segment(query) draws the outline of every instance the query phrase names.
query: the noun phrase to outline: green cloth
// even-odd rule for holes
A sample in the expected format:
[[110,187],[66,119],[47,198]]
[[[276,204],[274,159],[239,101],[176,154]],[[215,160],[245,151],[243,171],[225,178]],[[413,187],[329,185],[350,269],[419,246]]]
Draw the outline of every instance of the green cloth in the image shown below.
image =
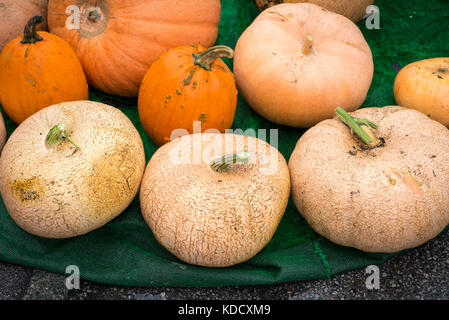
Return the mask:
[[[101,228],[79,237],[60,240],[46,239],[30,235],[16,226],[6,211],[3,202],[0,203],[0,260],[11,262],[64,274],[68,265],[78,265],[83,279],[109,284],[135,286],[212,286],[270,284],[308,279],[327,278],[339,273],[374,264],[381,264],[395,254],[374,254],[336,245],[315,233],[307,224],[290,201],[284,216],[271,242],[256,256],[247,262],[228,268],[204,268],[183,263],[162,247],[156,240],[141,216],[139,202],[137,196],[128,209],[117,218]],[[449,0],[417,0],[401,1],[379,0],[375,2],[380,9],[380,30],[367,30],[364,20],[358,23],[373,52],[375,64],[374,80],[364,106],[382,106],[394,104],[393,83],[398,69],[413,61],[438,56],[449,56]],[[218,43],[234,47],[239,36],[257,15],[258,11],[251,0],[222,0],[223,8]],[[279,129],[279,150],[287,160],[303,130],[278,126],[260,117],[239,97],[235,121],[233,127],[245,130],[249,128]],[[144,143],[147,162],[157,148],[144,132],[138,118],[135,99],[127,99],[109,96],[91,89],[91,99],[119,107],[133,122],[141,134]],[[4,114],[9,136],[16,126]],[[233,61],[227,61],[231,68]]]

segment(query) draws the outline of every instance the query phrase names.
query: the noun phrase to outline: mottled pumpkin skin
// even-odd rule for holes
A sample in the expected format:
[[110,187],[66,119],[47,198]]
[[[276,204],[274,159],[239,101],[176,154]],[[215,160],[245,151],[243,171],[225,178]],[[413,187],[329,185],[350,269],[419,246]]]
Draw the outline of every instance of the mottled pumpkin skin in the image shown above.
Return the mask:
[[[200,44],[206,47],[212,46],[216,41],[221,11],[221,5],[220,0],[104,0],[50,0],[49,5],[49,14],[48,19],[50,31],[68,41],[75,50],[85,71],[89,84],[107,93],[127,97],[136,97],[142,80],[149,67],[154,60],[168,49],[183,45],[193,45]],[[79,28],[72,28],[73,16],[65,11],[71,6],[79,6]]]
[[418,110],[425,114],[429,117],[441,123],[449,128],[449,57],[441,57],[417,61],[410,64],[403,68],[398,74],[395,80],[394,89],[394,93],[397,105]]
[[215,129],[223,133],[232,126],[235,114],[237,102],[237,90],[233,74],[221,59],[214,60],[210,71],[194,64],[194,58],[192,54],[206,50],[201,46],[182,46],[168,51],[159,58],[150,68],[144,78],[141,86],[138,101],[138,111],[141,122],[145,130],[155,143],[160,146],[170,141],[173,130],[182,129],[186,133],[199,133],[199,126],[201,123],[201,132],[210,129]]
[[23,32],[23,28],[26,24],[28,20],[34,16],[44,16],[45,21],[36,28],[39,30],[47,30],[47,25],[46,21],[47,13],[47,0],[0,0],[0,19],[1,23],[0,36],[0,52],[7,43],[17,37]]
[[22,44],[22,36],[13,40],[5,47],[0,56],[0,99],[4,110],[15,123],[19,124],[34,113],[46,107],[57,103],[80,100],[87,100],[89,96],[87,81],[80,63],[73,49],[61,38],[52,34],[42,31],[37,33],[44,39],[32,44]]

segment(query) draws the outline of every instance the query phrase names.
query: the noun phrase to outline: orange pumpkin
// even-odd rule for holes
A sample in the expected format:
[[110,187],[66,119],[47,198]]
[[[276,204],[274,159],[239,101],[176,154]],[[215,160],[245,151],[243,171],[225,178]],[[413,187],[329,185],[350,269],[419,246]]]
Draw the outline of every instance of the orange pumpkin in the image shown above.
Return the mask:
[[401,106],[418,110],[449,128],[449,57],[440,57],[413,62],[402,69],[398,74],[395,80],[394,87],[394,93],[397,104]]
[[220,0],[85,0],[50,0],[48,20],[50,31],[68,41],[75,50],[85,71],[89,84],[109,94],[131,97],[136,97],[141,82],[146,72],[153,61],[168,49],[183,45],[201,44],[206,47],[213,45],[217,39],[221,8]]
[[2,28],[0,30],[0,52],[6,44],[21,34],[23,30],[23,26],[27,23],[28,20],[34,16],[44,16],[44,22],[39,25],[39,29],[45,30],[47,27],[46,19],[47,13],[47,0],[0,0],[0,19]]
[[[237,100],[237,91],[233,74],[220,57],[232,58],[234,50],[225,46],[217,46],[206,49],[201,46],[182,46],[170,50],[161,56],[149,69],[144,78],[139,92],[138,103],[138,111],[141,123],[147,133],[157,145],[161,145],[171,140],[172,134],[179,135],[214,129],[224,132],[231,127],[235,115]],[[177,129],[182,131],[173,132]]]
[[5,112],[17,125],[36,112],[45,107],[62,102],[81,100],[85,100],[89,98],[87,82],[80,63],[71,47],[62,39],[46,32],[35,32],[36,25],[43,21],[43,17],[37,16],[30,20],[25,28],[24,35],[17,38],[8,43],[0,55],[0,99]]

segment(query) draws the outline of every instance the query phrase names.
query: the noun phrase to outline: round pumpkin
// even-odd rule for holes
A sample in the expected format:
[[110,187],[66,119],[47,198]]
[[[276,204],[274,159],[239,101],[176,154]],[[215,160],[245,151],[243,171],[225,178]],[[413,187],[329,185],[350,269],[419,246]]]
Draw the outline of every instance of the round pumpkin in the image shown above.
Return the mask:
[[438,121],[448,127],[449,125],[449,57],[440,57],[414,62],[401,69],[395,80],[394,87],[394,93],[397,105],[418,110],[424,113],[434,120]]
[[0,159],[0,192],[6,207],[11,217],[21,228],[34,235],[49,238],[65,238],[81,235],[100,227],[120,214],[131,202],[138,192],[145,165],[145,157],[141,137],[130,120],[119,110],[110,106],[90,101],[75,101],[50,106],[36,113],[20,124],[7,141]]
[[44,21],[38,26],[38,30],[47,30],[47,25],[46,21],[47,13],[47,0],[0,0],[0,20],[2,26],[0,30],[0,52],[8,42],[21,35],[23,31],[23,28],[30,19],[35,16],[44,16]]
[[278,124],[296,127],[310,127],[325,119],[333,117],[334,110],[338,105],[348,111],[354,111],[362,105],[366,97],[372,81],[374,68],[371,50],[358,27],[351,21],[341,15],[333,13],[313,4],[301,3],[297,4],[281,4],[262,12],[241,36],[235,49],[234,72],[239,92],[255,111],[267,119]]
[[[449,223],[449,132],[447,128],[418,111],[395,106],[380,108],[363,108],[342,119],[336,118],[323,121],[307,131],[299,140],[289,160],[292,188],[292,197],[297,208],[314,230],[323,236],[338,244],[370,252],[395,252],[420,245],[438,235]],[[354,133],[360,129],[374,138],[366,144]]]
[[201,45],[208,47],[214,44],[217,38],[221,9],[220,0],[160,0],[49,0],[49,25],[50,31],[64,38],[75,50],[85,71],[89,84],[109,94],[131,97],[136,97],[142,80],[149,67],[154,60],[168,49],[183,45]]
[[278,4],[285,3],[312,3],[320,6],[326,9],[345,16],[355,22],[357,22],[363,18],[366,14],[367,8],[374,3],[374,0],[254,0],[254,1],[260,10],[264,10]]
[[36,33],[35,26],[44,21],[42,17],[37,16],[29,20],[23,35],[9,42],[0,55],[0,99],[5,112],[15,123],[19,124],[37,111],[50,105],[62,102],[81,100],[87,100],[89,96],[87,81],[80,63],[71,46],[58,36],[42,31]]
[[231,127],[233,122],[237,103],[237,91],[233,74],[220,57],[232,58],[234,50],[225,46],[217,46],[206,49],[201,46],[183,46],[169,50],[154,62],[146,74],[139,91],[138,106],[139,117],[144,129],[154,142],[159,146],[181,135],[213,129],[223,132]]
[[250,259],[263,249],[273,236],[286,208],[290,191],[290,178],[286,161],[276,149],[264,141],[253,137],[231,134],[200,133],[181,137],[159,148],[148,163],[141,185],[140,200],[143,216],[158,241],[173,254],[185,262],[197,265],[213,267],[224,267],[233,265]]

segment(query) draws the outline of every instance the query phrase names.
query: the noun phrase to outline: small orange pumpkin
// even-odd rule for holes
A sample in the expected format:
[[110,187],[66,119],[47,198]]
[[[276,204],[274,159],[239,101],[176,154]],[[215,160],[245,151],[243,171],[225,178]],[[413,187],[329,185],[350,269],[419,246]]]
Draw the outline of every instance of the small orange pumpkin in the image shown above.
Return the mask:
[[68,43],[59,37],[46,32],[36,32],[36,26],[44,20],[42,16],[34,16],[26,25],[24,35],[17,38],[8,43],[0,54],[0,99],[5,112],[17,125],[36,112],[43,108],[57,103],[80,100],[87,100],[89,97],[87,81],[80,63],[75,53]]
[[181,129],[187,134],[199,131],[199,124],[202,132],[209,129],[215,129],[223,132],[231,127],[235,114],[237,102],[237,92],[234,75],[220,58],[222,57],[233,58],[233,50],[225,46],[215,46],[206,50],[203,46],[181,46],[168,51],[152,64],[145,76],[139,91],[138,104],[138,111],[141,123],[149,136],[159,146],[171,140],[172,134],[180,136],[174,130]]
[[415,109],[424,113],[432,119],[437,121],[449,128],[449,57],[438,57],[414,62],[404,67],[398,74],[395,80],[394,87],[394,93],[397,104],[404,107]]

